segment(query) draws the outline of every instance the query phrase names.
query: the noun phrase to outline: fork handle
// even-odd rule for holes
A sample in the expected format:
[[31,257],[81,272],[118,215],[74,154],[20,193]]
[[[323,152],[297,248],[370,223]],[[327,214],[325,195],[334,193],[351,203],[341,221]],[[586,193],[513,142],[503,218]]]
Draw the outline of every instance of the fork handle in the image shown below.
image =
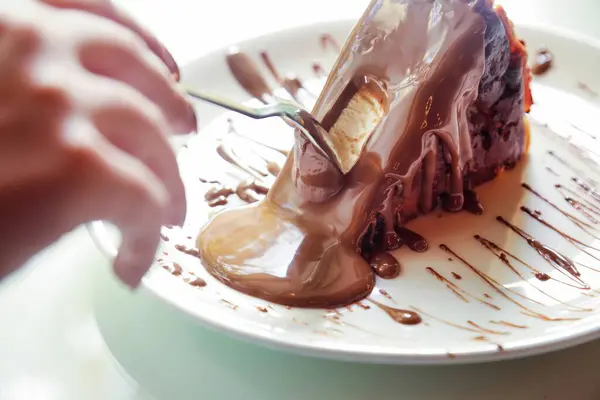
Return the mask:
[[184,88],[188,95],[197,99],[205,101],[210,103],[230,110],[255,119],[260,119],[270,117],[283,115],[280,113],[274,113],[263,114],[256,109],[237,102],[232,101],[221,96],[210,93],[206,91],[202,91]]

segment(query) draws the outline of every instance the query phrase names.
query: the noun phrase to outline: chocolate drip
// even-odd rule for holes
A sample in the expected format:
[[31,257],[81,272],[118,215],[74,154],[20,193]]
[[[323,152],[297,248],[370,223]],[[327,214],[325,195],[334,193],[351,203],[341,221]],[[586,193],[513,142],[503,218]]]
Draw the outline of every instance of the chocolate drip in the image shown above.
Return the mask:
[[300,90],[305,90],[304,86],[298,78],[294,76],[282,76],[277,69],[272,61],[270,56],[266,51],[262,51],[260,55],[264,63],[276,81],[289,93],[291,97],[299,103],[302,104],[302,101],[299,99],[298,94]]
[[224,142],[221,142],[216,150],[220,157],[229,164],[234,166],[245,172],[250,175],[258,179],[262,179],[268,175],[266,173],[250,165],[244,163],[244,161],[236,155],[234,151],[230,146],[230,145]]
[[[521,229],[512,224],[501,216],[497,216],[497,221],[508,227],[520,236],[546,261],[557,270],[568,276],[573,280],[579,283],[582,289],[590,289],[589,285],[580,278],[581,274],[576,267],[574,262],[567,257],[561,254],[555,250],[543,244]],[[525,207],[521,207],[522,210],[534,218],[543,223],[546,224],[542,217]]]
[[243,135],[239,132],[235,126],[233,119],[228,118],[227,123],[228,121],[228,133],[238,136],[244,139],[248,140],[257,145],[263,148],[271,150],[276,152],[286,157],[288,157],[290,153],[288,150],[286,150],[271,146],[265,143],[258,141],[250,136]]
[[327,73],[326,73],[324,68],[319,64],[317,63],[313,63],[312,68],[314,75],[319,79],[327,76]]
[[485,300],[471,294],[467,292],[461,288],[453,282],[449,280],[442,275],[431,267],[427,267],[426,271],[436,278],[437,280],[441,282],[449,289],[458,297],[465,302],[469,302],[469,298],[473,299],[495,310],[500,310],[500,307]]
[[520,325],[500,320],[502,321],[488,321],[493,324],[500,325],[513,328],[522,329],[528,329],[529,327],[525,325]]
[[405,325],[417,325],[421,323],[422,319],[419,314],[413,311],[401,309],[394,308],[383,304],[371,299],[367,300],[382,310],[396,322]]
[[571,317],[573,318],[555,318],[549,317],[524,305],[507,294],[507,292],[520,297],[537,304],[541,305],[542,304],[510,288],[505,287],[496,280],[475,266],[446,245],[439,245],[440,249],[452,255],[466,266],[502,297],[515,305],[523,311],[520,312],[524,315],[539,319],[544,321],[555,322],[578,320],[582,318]]
[[[523,183],[521,186],[530,192],[573,222],[579,228],[594,238],[599,239],[591,230],[596,228],[588,223],[565,211],[537,191],[532,188],[529,184]],[[587,211],[594,212],[594,209],[587,206],[569,196],[567,196],[563,193],[566,192],[576,195],[575,193],[559,184],[555,185],[555,187],[564,198],[566,202],[572,206],[578,211],[590,219],[592,223],[598,223]],[[542,213],[535,213],[540,217]]]
[[[591,223],[597,225],[600,221],[596,218],[600,217],[600,208],[592,204],[586,200],[582,198],[576,193],[570,189],[558,184],[554,186],[561,195],[562,195],[566,202],[570,204],[574,208],[587,218]],[[581,221],[580,223],[585,225],[586,227],[596,229],[593,225],[586,224]],[[578,196],[578,199],[574,198]]]
[[336,52],[338,53],[342,50],[341,49],[339,45],[335,39],[331,34],[325,33],[320,36],[320,40],[321,46],[323,50],[327,50],[330,48]]
[[236,80],[249,94],[265,103],[271,102],[273,94],[272,90],[259,70],[256,64],[249,55],[234,48],[231,53],[227,55],[226,60],[230,70]]
[[542,75],[548,72],[552,68],[554,60],[554,56],[550,51],[546,49],[542,49],[537,52],[534,59],[534,64],[532,67],[532,73],[535,75]]
[[370,264],[373,269],[378,276],[384,279],[391,279],[395,278],[400,275],[401,269],[401,265],[394,256],[387,252],[376,254],[371,260]]
[[573,177],[572,180],[575,183],[583,190],[588,194],[590,195],[592,199],[600,204],[600,193],[599,193],[590,185],[584,181],[582,179]]
[[[526,207],[521,207],[521,211],[522,211],[539,222],[543,225],[552,230],[560,235],[575,247],[600,262],[600,257],[591,253],[590,250],[594,250],[600,252],[600,248],[595,247],[587,244],[578,239],[574,238],[573,236],[569,235],[555,227],[542,218],[541,216],[536,214]],[[583,266],[588,269],[592,270],[597,271],[597,270],[588,266],[578,263],[579,265]]]
[[[453,212],[465,207],[465,182],[475,186],[493,178],[499,168],[514,165],[524,151],[524,141],[521,103],[523,90],[522,81],[510,78],[504,61],[489,59],[500,64],[499,72],[486,69],[487,45],[494,41],[494,52],[504,60],[508,59],[508,42],[505,30],[488,3],[481,7],[454,0],[447,9],[439,9],[429,2],[409,2],[398,26],[385,33],[368,23],[383,11],[378,0],[374,0],[354,29],[336,64],[312,113],[327,131],[341,116],[341,105],[348,103],[343,92],[353,93],[352,83],[371,76],[393,102],[370,135],[357,162],[345,176],[298,133],[293,152],[266,198],[258,204],[217,214],[204,229],[197,241],[204,263],[211,275],[242,292],[285,305],[308,307],[332,307],[351,303],[368,295],[374,287],[375,274],[364,258],[405,244],[415,251],[425,251],[428,245],[424,238],[404,227],[408,221],[433,208],[441,197],[443,207]],[[490,163],[475,158],[473,137],[481,130],[470,117],[478,102],[478,90],[499,81],[504,96],[515,103],[505,108],[515,115],[496,107],[495,99],[478,114],[489,114],[511,126],[510,130],[497,129],[503,139],[492,139],[488,154],[500,159]],[[257,70],[250,65],[248,74],[254,77],[241,84],[250,92],[248,82],[256,81]],[[267,85],[252,89],[259,98],[271,93]],[[522,72],[519,63],[514,71]]]
[[484,333],[498,335],[507,335],[511,332],[502,331],[498,331],[485,328],[478,324],[474,322],[469,320],[466,325],[456,323],[440,318],[436,317],[425,312],[416,307],[412,307],[416,312],[427,317],[436,321],[452,327],[460,329],[465,331],[477,333]]

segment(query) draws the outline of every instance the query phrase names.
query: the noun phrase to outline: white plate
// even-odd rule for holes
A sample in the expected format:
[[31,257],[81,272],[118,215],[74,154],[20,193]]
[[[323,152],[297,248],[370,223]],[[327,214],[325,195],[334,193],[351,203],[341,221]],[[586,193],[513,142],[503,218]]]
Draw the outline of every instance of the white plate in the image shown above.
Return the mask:
[[[174,261],[207,281],[205,288],[192,287],[158,266],[154,267],[144,280],[144,286],[159,297],[207,325],[251,341],[308,355],[377,363],[437,364],[499,360],[555,350],[600,337],[600,290],[600,273],[580,267],[582,278],[593,290],[581,290],[553,281],[542,282],[518,262],[513,263],[526,279],[521,278],[472,238],[475,233],[488,238],[554,278],[568,279],[548,264],[521,238],[496,221],[496,216],[501,215],[549,246],[574,259],[600,269],[600,261],[591,259],[560,236],[520,211],[521,204],[540,211],[546,219],[562,230],[590,244],[596,241],[547,204],[521,189],[520,182],[528,182],[562,209],[582,217],[565,202],[553,186],[558,183],[572,187],[570,170],[546,153],[551,149],[593,179],[600,180],[600,174],[570,148],[569,140],[587,149],[599,148],[598,141],[582,130],[593,133],[600,123],[599,100],[592,90],[600,88],[600,45],[590,40],[542,28],[520,27],[519,32],[532,52],[546,46],[555,54],[555,66],[546,76],[535,80],[534,94],[537,104],[532,112],[532,142],[529,156],[514,171],[508,172],[478,190],[486,210],[482,217],[461,213],[454,216],[437,212],[408,225],[429,240],[430,250],[423,255],[400,250],[398,256],[405,267],[402,276],[390,281],[378,280],[372,299],[397,308],[417,307],[425,322],[416,326],[404,326],[396,323],[377,307],[365,309],[358,305],[336,311],[288,309],[233,291],[208,275],[197,259],[172,248],[188,235],[195,236],[210,212],[203,199],[206,186],[201,185],[198,178],[212,179],[221,176],[227,165],[214,154],[215,140],[227,132],[226,113],[207,104],[197,104],[201,132],[179,154],[180,167],[188,190],[189,213],[184,233],[166,230],[170,240],[162,245],[159,256],[163,263]],[[322,82],[314,78],[311,66],[316,61],[328,68],[335,60],[334,52],[320,48],[319,36],[326,31],[342,42],[353,22],[337,22],[280,32],[241,43],[240,48],[253,55],[266,48],[282,72],[295,71],[315,93]],[[248,100],[247,96],[230,75],[224,60],[225,50],[201,58],[183,69],[186,85],[215,91],[240,100]],[[278,120],[256,122],[235,116],[238,130],[251,134],[257,139],[288,146],[292,143],[291,130]],[[509,297],[533,310],[560,321],[547,321],[525,315],[517,305],[501,295],[464,264],[439,249],[441,242],[446,244],[500,284]],[[106,239],[115,233],[107,226],[98,222],[93,224],[92,233],[110,253],[115,249]],[[425,270],[429,265],[459,288],[459,296]],[[493,308],[474,298],[485,300],[499,308]],[[393,300],[381,294],[380,289],[387,291]],[[523,299],[519,295],[529,297],[539,303]],[[544,126],[547,122],[556,133]]]

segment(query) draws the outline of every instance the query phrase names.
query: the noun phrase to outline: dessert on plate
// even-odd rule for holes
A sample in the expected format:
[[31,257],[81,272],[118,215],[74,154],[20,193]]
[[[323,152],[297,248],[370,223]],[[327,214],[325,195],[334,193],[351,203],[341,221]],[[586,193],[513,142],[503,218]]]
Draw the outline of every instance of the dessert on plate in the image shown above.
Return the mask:
[[466,211],[479,214],[484,210],[474,191],[475,187],[496,177],[500,171],[514,167],[527,151],[528,133],[525,115],[531,104],[526,52],[503,9],[493,5],[493,1],[439,0],[373,0],[349,36],[313,110],[313,114],[328,132],[326,138],[339,160],[334,163],[315,149],[302,135],[296,133],[294,149],[266,198],[259,203],[218,213],[203,229],[197,239],[200,255],[209,272],[226,284],[242,292],[281,304],[303,307],[334,307],[348,304],[367,296],[374,287],[376,271],[385,277],[393,276],[397,262],[388,252],[406,246],[419,253],[428,249],[426,238],[406,227],[407,222],[440,207],[450,212]]

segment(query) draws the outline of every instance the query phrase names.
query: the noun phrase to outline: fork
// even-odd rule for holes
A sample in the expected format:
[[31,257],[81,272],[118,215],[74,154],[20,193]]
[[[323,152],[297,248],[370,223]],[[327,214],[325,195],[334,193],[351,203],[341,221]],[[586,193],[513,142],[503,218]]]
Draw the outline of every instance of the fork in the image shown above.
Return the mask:
[[295,103],[284,99],[276,98],[276,102],[259,107],[252,107],[239,103],[209,92],[185,88],[186,93],[194,98],[222,107],[254,119],[261,119],[273,117],[281,117],[289,124],[297,128],[310,143],[314,146],[326,157],[341,171],[343,171],[338,157],[335,151],[325,138],[327,132],[315,118],[307,111]]

